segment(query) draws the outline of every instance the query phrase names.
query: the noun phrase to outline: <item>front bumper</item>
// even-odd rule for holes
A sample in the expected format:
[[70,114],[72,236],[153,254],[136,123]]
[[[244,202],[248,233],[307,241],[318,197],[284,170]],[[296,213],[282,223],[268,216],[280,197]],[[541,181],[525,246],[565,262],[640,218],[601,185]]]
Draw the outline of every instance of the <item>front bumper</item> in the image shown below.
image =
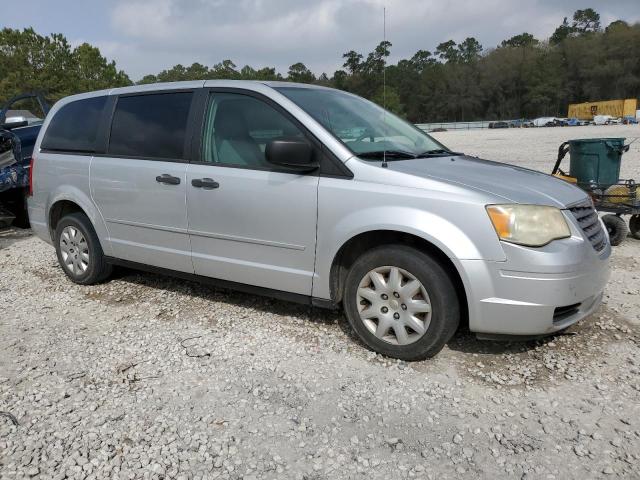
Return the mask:
[[571,223],[572,234],[570,238],[555,241],[542,248],[529,248],[507,243],[503,244],[507,260],[503,262],[472,260],[461,261],[469,309],[469,325],[471,331],[481,334],[525,336],[545,335],[561,330],[593,313],[601,303],[604,289],[610,275],[609,260],[611,248],[608,242],[602,252],[597,252],[577,228]]

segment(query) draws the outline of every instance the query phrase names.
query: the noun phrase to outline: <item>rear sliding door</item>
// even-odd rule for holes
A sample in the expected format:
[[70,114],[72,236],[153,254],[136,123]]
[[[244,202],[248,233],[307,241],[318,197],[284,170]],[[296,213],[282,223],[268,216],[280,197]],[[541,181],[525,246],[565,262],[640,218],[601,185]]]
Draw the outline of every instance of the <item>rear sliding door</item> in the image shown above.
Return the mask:
[[163,92],[136,93],[119,96],[115,105],[106,154],[95,156],[91,164],[91,189],[94,200],[106,223],[114,256],[121,259],[184,272],[193,273],[187,221],[186,198],[186,154],[190,138],[188,127],[190,110],[194,95],[194,91],[161,91]]

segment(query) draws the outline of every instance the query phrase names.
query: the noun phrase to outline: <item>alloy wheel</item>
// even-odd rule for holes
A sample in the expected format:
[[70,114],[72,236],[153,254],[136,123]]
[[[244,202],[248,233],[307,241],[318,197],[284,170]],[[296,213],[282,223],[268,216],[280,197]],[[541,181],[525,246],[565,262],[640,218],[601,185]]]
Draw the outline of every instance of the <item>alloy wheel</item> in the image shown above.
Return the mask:
[[86,272],[89,265],[89,248],[85,237],[79,229],[69,224],[62,231],[60,237],[60,248],[62,260],[65,267],[72,275],[79,276]]

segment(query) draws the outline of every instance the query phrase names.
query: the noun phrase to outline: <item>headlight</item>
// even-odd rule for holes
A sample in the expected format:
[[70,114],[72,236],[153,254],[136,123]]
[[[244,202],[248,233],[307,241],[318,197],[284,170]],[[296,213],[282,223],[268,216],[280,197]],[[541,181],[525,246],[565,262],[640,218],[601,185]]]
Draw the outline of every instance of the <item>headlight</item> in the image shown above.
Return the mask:
[[546,206],[510,204],[508,205],[488,205],[486,209],[497,233],[501,240],[522,245],[537,247],[545,245],[554,240],[569,237],[571,234],[563,213],[558,208]]

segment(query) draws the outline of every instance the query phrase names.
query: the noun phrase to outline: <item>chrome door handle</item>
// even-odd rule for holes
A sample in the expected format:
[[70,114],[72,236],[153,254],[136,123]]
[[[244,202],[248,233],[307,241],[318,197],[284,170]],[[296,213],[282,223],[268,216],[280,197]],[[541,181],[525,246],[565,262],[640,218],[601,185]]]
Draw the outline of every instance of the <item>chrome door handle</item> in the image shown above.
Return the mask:
[[175,177],[168,174],[163,174],[159,176],[156,176],[156,182],[172,185],[178,185],[182,182],[181,181],[179,177]]
[[207,190],[219,188],[219,183],[210,178],[204,178],[200,179],[193,179],[191,183],[193,187],[199,188],[208,189]]

